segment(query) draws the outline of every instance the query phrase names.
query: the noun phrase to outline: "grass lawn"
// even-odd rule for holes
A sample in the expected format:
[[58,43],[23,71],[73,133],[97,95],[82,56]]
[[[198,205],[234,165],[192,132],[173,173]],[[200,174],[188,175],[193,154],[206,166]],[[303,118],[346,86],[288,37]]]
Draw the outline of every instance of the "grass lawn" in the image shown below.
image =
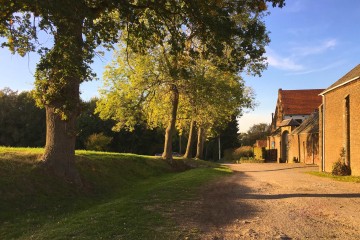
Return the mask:
[[332,173],[318,172],[308,172],[309,174],[317,176],[322,177],[330,178],[338,181],[349,182],[351,182],[360,183],[360,177],[358,176],[337,176],[330,174]]
[[[189,229],[184,229],[177,225],[171,214],[174,211],[181,211],[180,202],[195,200],[198,196],[198,189],[207,182],[219,177],[228,175],[231,171],[218,165],[201,161],[176,159],[172,165],[165,161],[155,157],[125,154],[83,151],[76,151],[77,159],[76,163],[86,187],[81,189],[49,175],[36,166],[44,149],[22,148],[12,148],[0,147],[0,239],[179,239],[183,239],[196,233]],[[192,166],[192,170],[184,171],[178,171]]]

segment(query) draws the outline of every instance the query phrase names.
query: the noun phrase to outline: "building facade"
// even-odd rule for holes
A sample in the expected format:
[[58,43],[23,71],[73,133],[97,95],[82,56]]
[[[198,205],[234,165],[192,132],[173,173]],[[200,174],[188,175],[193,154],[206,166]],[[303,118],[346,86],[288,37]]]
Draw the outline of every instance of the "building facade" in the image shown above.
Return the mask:
[[331,172],[334,163],[340,159],[340,155],[343,151],[345,154],[344,158],[345,164],[350,166],[353,175],[360,176],[360,64],[359,64],[349,72],[321,93],[322,99],[322,104],[319,109],[320,115],[319,120],[320,126],[319,130],[320,134],[320,141],[319,139],[321,161],[320,162],[320,171]]
[[[305,157],[301,158],[300,151],[303,151],[299,145],[304,144],[305,148],[310,147],[310,141],[314,141],[314,139],[306,137],[310,134],[305,131],[311,131],[307,128],[303,127],[301,133],[293,133],[297,128],[302,126],[306,121],[322,103],[322,98],[318,95],[325,90],[323,89],[293,90],[285,90],[279,89],[278,94],[278,98],[276,108],[272,118],[271,129],[271,134],[268,138],[268,142],[267,149],[277,149],[277,162],[290,162],[297,161],[304,162],[307,160]],[[319,150],[316,151],[312,151],[312,154],[316,152],[318,154]],[[296,134],[300,135],[295,137],[292,135]],[[311,153],[305,152],[306,156]],[[318,144],[313,146],[318,148]],[[316,158],[314,155],[314,163]],[[304,136],[306,141],[303,140]]]
[[315,164],[319,165],[319,113],[320,112],[316,111],[308,117],[305,121],[290,134],[289,139],[289,159],[295,162],[300,162],[308,164]]

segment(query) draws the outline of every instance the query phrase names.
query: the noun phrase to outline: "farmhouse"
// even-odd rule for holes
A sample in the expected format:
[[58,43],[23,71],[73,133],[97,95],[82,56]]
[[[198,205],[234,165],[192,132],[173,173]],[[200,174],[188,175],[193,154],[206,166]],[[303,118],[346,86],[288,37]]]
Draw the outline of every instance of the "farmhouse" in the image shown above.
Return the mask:
[[[316,117],[314,112],[316,111],[321,104],[322,100],[319,94],[325,90],[323,89],[293,90],[285,90],[279,89],[277,103],[275,113],[272,117],[271,130],[271,134],[268,139],[267,149],[274,152],[276,148],[276,154],[270,154],[273,156],[275,155],[278,162],[300,161],[303,162],[310,161],[309,158],[315,163],[317,156],[315,156],[319,151],[315,149],[319,145],[313,143],[317,136],[316,128],[317,122],[313,120],[304,121],[311,116]],[[293,133],[297,127],[299,127],[298,131]],[[309,133],[313,137],[308,137]]]
[[345,154],[342,159],[351,169],[353,175],[360,176],[360,65],[357,66],[325,90],[320,93],[322,97],[322,104],[319,109],[320,116],[319,120],[320,128],[320,142],[319,140],[321,161],[320,162],[320,171],[331,172],[333,164],[340,159],[340,153],[344,152]]

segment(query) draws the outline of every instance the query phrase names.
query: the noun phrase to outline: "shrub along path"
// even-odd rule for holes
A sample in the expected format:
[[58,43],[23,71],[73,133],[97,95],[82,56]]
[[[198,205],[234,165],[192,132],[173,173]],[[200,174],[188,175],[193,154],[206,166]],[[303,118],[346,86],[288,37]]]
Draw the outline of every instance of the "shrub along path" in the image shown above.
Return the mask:
[[193,229],[201,239],[315,239],[323,238],[328,239],[332,238],[343,239],[360,239],[360,183],[340,182],[307,174],[306,172],[319,170],[317,166],[308,166],[300,164],[233,164],[228,166],[236,173],[209,185],[202,190],[201,200],[189,204],[187,210],[176,215],[177,220],[185,229]]

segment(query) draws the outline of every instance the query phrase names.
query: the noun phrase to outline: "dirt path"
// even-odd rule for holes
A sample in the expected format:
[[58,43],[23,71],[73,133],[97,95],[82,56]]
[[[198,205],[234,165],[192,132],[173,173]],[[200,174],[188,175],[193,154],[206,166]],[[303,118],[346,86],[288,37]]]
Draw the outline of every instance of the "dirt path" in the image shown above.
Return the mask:
[[229,166],[236,172],[230,177],[226,178],[222,181],[208,186],[203,192],[201,200],[193,204],[182,215],[182,223],[199,233],[202,239],[328,239],[360,239],[360,184],[340,182],[329,179],[312,176],[303,172],[317,171],[319,167],[296,164],[237,164]]

